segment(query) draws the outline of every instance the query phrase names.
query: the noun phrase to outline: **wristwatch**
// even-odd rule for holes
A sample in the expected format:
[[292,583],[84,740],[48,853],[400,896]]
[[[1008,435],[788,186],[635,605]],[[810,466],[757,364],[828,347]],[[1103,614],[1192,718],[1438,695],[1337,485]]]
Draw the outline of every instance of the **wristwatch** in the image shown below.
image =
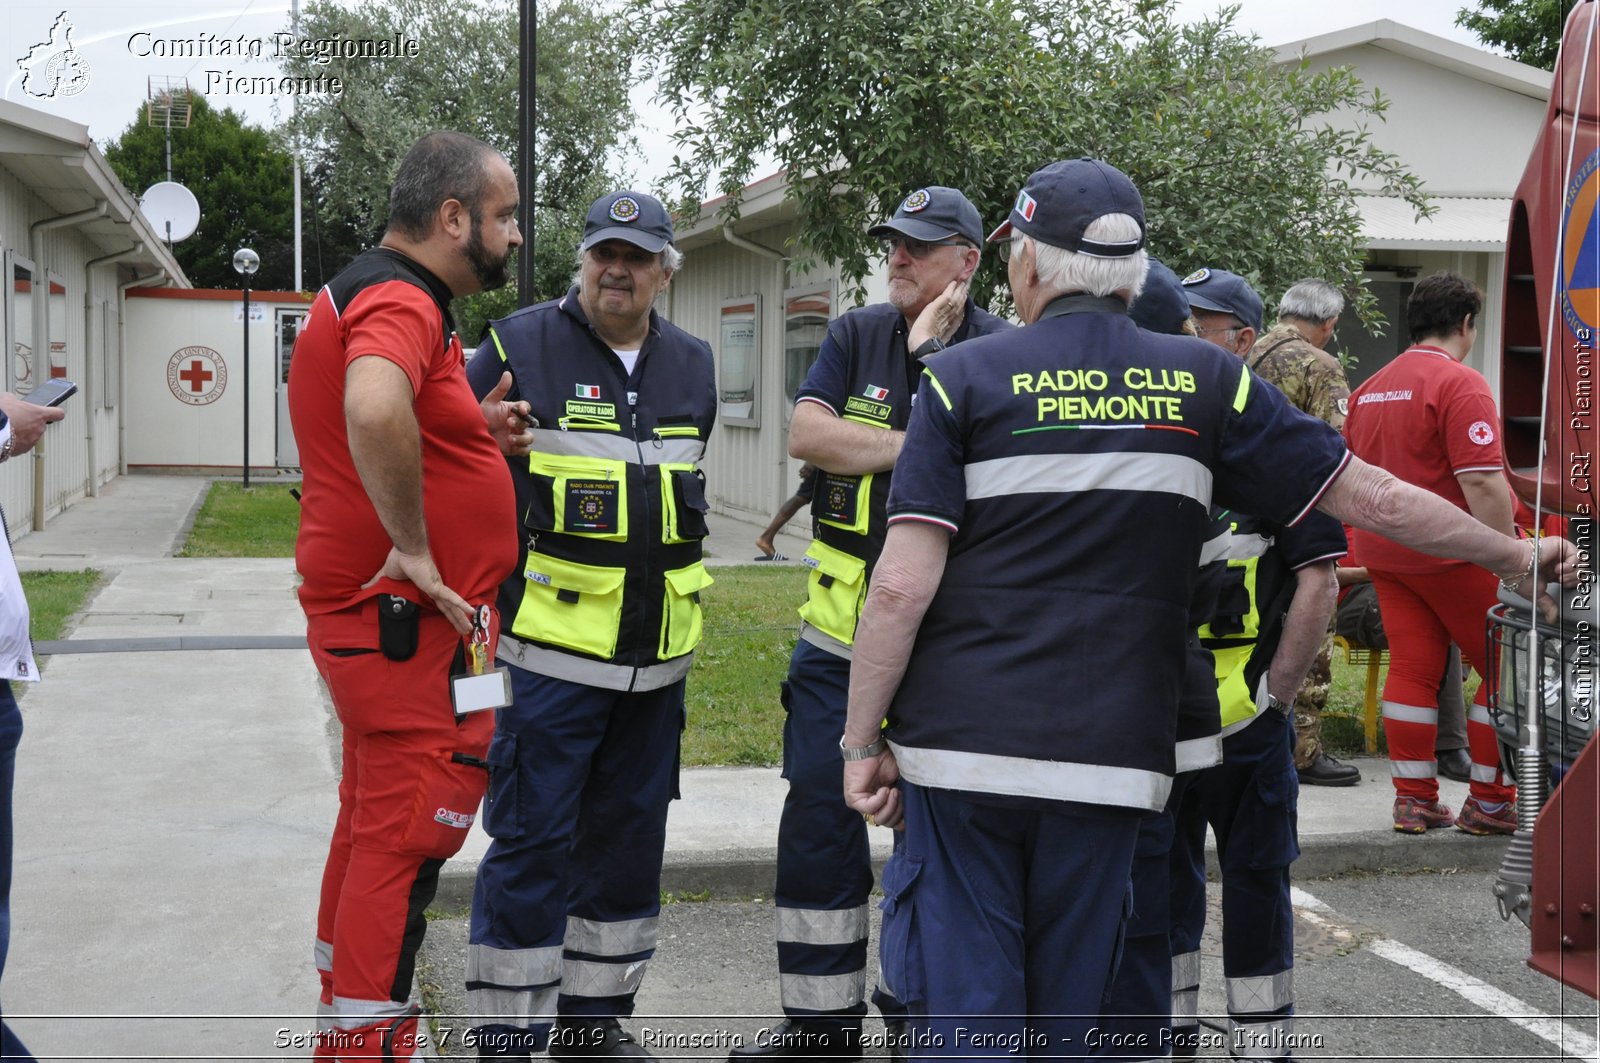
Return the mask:
[[1284,702],[1279,699],[1274,695],[1268,693],[1266,698],[1265,709],[1276,711],[1286,717],[1291,716],[1292,705]]
[[913,359],[922,359],[945,349],[947,344],[936,335],[927,340],[912,352]]
[[867,746],[859,747],[852,747],[846,746],[844,736],[841,735],[839,746],[843,761],[855,761],[867,759],[878,756],[886,751],[886,741],[880,737]]

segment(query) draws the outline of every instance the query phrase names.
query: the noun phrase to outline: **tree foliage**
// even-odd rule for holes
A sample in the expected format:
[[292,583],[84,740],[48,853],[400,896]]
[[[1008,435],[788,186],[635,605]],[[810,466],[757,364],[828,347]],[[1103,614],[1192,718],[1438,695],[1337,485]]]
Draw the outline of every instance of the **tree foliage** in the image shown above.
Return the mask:
[[[1380,118],[1388,103],[1363,87],[1350,70],[1274,64],[1274,53],[1233,28],[1234,8],[1198,24],[1178,24],[1166,0],[840,0],[820,20],[811,0],[635,0],[650,12],[651,49],[660,60],[659,97],[675,106],[681,123],[672,184],[689,206],[710,191],[731,196],[722,215],[737,217],[739,189],[750,180],[757,155],[771,151],[785,169],[798,213],[797,256],[840,262],[848,278],[859,281],[873,265],[865,227],[890,214],[907,191],[932,183],[962,188],[991,224],[1003,218],[1026,175],[1050,161],[1083,155],[1105,158],[1132,176],[1145,198],[1151,251],[1181,273],[1204,265],[1232,268],[1272,296],[1303,276],[1321,276],[1345,288],[1368,319],[1376,313],[1360,284],[1363,255],[1354,180],[1368,191],[1404,197],[1422,213],[1428,209],[1419,183],[1394,156],[1374,148],[1364,127],[1335,128],[1323,117],[1336,110],[1361,121]],[[980,294],[1001,283],[998,256],[986,256]]]
[[1471,31],[1486,44],[1500,49],[1515,60],[1547,70],[1554,69],[1566,18],[1578,0],[1476,0],[1474,7],[1460,9],[1455,24]]
[[[238,288],[242,281],[231,265],[234,252],[247,245],[259,253],[262,265],[251,286],[264,289],[287,289],[293,284],[292,159],[267,130],[248,124],[233,109],[213,110],[202,96],[195,96],[191,125],[172,131],[172,178],[192,190],[201,205],[201,219],[195,235],[174,245],[172,253],[196,287]],[[137,194],[166,177],[166,130],[148,125],[142,106],[131,124],[105,148],[105,157],[122,183]]]
[[[519,19],[516,4],[483,0],[363,0],[351,6],[314,0],[302,15],[301,36],[417,40],[421,58],[334,58],[324,66],[300,55],[286,63],[286,74],[338,76],[345,84],[342,94],[302,97],[297,125],[324,218],[358,236],[362,247],[377,241],[386,223],[389,187],[402,155],[419,136],[436,129],[454,129],[497,147],[521,173],[518,138]],[[556,0],[538,5],[534,232],[523,234],[535,244],[535,298],[563,292],[571,275],[571,257],[586,205],[614,183],[610,170],[620,149],[631,143],[632,113],[628,101],[633,39],[587,0]],[[471,297],[456,307],[462,334],[470,346],[485,320],[515,309],[515,287]],[[325,265],[330,274],[343,266],[345,255]]]

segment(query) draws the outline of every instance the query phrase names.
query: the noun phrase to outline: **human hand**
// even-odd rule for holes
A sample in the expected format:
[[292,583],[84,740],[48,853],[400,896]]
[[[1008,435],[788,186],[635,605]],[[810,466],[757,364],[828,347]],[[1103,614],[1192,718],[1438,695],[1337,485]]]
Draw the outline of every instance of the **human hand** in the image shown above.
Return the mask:
[[363,589],[373,586],[381,579],[385,578],[412,582],[422,594],[428,597],[439,611],[462,636],[471,636],[474,610],[467,602],[444,584],[430,553],[408,554],[393,547],[379,571],[363,585]]
[[896,783],[899,779],[898,768],[893,752],[886,749],[882,754],[861,760],[844,762],[844,795],[847,805],[865,815],[871,824],[898,829],[904,829],[903,807],[901,793]]
[[537,420],[532,417],[530,404],[526,401],[506,402],[503,397],[509,392],[513,382],[512,374],[507,370],[481,404],[488,427],[502,453],[511,456],[524,456],[531,451],[534,439],[532,429],[538,426]]
[[908,339],[908,350],[915,351],[930,339],[936,337],[948,344],[962,323],[970,282],[958,280],[952,282],[924,308],[912,325]]
[[0,393],[0,407],[9,419],[13,438],[11,456],[18,456],[31,450],[42,438],[46,425],[62,420],[67,413],[64,409],[37,405],[11,393]]
[[[1548,622],[1557,623],[1560,616],[1560,606],[1545,588],[1550,581],[1570,589],[1577,584],[1580,573],[1580,555],[1575,545],[1561,537],[1544,537],[1534,540],[1538,557],[1538,591],[1536,603],[1541,613]],[[1528,576],[1524,568],[1524,574],[1515,587],[1517,592],[1526,596],[1529,589]]]

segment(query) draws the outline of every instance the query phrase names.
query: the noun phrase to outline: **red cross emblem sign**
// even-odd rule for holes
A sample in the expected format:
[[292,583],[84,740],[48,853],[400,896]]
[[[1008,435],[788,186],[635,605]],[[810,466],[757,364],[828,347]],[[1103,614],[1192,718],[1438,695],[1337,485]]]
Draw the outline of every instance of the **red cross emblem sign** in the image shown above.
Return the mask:
[[178,400],[188,405],[205,405],[216,401],[224,392],[227,381],[227,369],[220,353],[206,346],[186,346],[176,351],[169,360],[166,373],[169,389]]

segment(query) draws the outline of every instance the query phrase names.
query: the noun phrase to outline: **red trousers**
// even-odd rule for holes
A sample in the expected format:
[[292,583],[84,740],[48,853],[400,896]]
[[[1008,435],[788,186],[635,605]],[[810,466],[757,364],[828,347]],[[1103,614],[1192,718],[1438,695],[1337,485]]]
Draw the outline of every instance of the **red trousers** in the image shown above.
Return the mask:
[[[1496,580],[1491,573],[1467,563],[1453,563],[1430,573],[1400,573],[1370,570],[1390,645],[1390,664],[1383,694],[1383,718],[1396,795],[1436,800],[1438,796],[1435,750],[1439,677],[1443,672],[1450,645],[1453,641],[1480,676],[1485,675],[1486,613],[1496,600]],[[1468,750],[1473,764],[1469,792],[1481,802],[1492,803],[1514,800],[1515,791],[1501,771],[1498,741],[1487,711],[1487,689],[1481,683],[1467,719]]]
[[[406,661],[390,661],[379,649],[376,598],[350,610],[308,618],[308,642],[316,666],[327,685],[343,729],[339,810],[323,878],[317,927],[316,962],[321,980],[321,1022],[330,1046],[318,1058],[411,1058],[416,1026],[415,1009],[408,1009],[416,955],[426,927],[423,911],[433,898],[442,862],[461,849],[488,781],[483,761],[495,726],[492,711],[455,719],[448,682],[462,640],[440,614],[420,613],[415,654]],[[490,660],[498,625],[497,616],[491,629]]]

